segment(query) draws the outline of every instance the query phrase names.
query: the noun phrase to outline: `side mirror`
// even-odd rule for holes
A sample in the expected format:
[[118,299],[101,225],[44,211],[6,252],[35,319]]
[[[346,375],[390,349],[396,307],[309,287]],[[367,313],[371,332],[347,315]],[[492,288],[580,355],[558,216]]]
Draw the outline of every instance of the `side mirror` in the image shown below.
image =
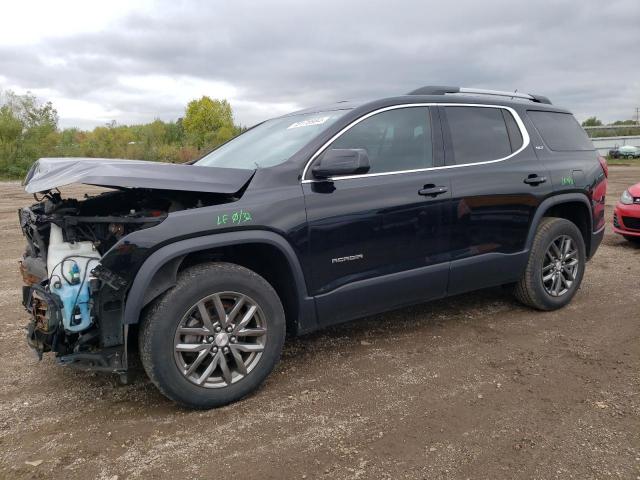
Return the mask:
[[330,149],[325,152],[317,163],[313,166],[312,171],[314,177],[324,179],[335,176],[345,175],[360,174],[368,172],[370,167],[368,155],[365,149]]

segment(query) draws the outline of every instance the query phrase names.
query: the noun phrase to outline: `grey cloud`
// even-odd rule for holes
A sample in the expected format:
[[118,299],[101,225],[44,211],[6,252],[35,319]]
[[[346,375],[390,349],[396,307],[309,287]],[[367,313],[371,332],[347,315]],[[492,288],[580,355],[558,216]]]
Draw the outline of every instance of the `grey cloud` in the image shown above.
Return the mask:
[[[342,99],[365,98],[401,94],[424,84],[450,84],[527,91],[548,95],[554,102],[572,109],[579,117],[595,114],[606,120],[629,118],[640,101],[640,64],[634,51],[639,39],[640,2],[636,0],[570,0],[531,2],[518,2],[502,0],[441,2],[407,1],[327,1],[319,3],[280,0],[271,2],[159,2],[151,15],[134,14],[122,19],[106,31],[49,39],[36,46],[0,50],[0,75],[25,88],[50,87],[69,97],[104,102],[104,107],[124,111],[122,121],[144,120],[159,116],[179,116],[184,106],[118,84],[118,77],[125,74],[187,76],[205,80],[222,81],[239,88],[239,101],[262,103],[295,103],[302,107]],[[245,108],[237,115],[243,124],[259,120],[262,113]],[[50,58],[63,59],[66,63],[49,63]]]

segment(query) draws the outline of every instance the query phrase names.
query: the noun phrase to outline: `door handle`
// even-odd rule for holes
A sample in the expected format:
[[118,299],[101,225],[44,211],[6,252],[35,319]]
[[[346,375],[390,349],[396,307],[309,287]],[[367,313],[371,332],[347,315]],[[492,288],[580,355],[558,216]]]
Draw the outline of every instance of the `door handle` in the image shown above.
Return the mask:
[[546,177],[542,176],[538,176],[537,174],[529,174],[528,177],[524,179],[524,183],[535,186],[546,182],[547,181]]
[[418,191],[419,195],[424,196],[436,197],[437,196],[445,193],[449,190],[444,186],[437,186],[434,184],[428,184]]

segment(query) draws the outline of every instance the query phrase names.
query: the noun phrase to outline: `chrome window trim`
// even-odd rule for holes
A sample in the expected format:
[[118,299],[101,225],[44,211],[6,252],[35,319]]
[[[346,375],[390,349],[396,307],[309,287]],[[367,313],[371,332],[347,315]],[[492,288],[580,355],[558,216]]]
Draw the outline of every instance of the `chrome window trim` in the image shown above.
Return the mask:
[[[461,103],[413,103],[409,104],[394,105],[382,108],[373,111],[355,120],[343,128],[317,150],[306,164],[302,174],[301,184],[329,181],[334,181],[370,177],[420,172],[456,168],[479,165],[490,164],[505,161],[515,156],[520,153],[530,145],[530,137],[522,120],[519,115],[513,108],[501,105]],[[436,106],[451,107],[470,107],[493,108],[505,109],[511,113],[517,124],[520,130],[523,140],[522,146],[516,151],[505,157],[494,160],[464,164],[448,165],[407,170],[339,176],[321,180],[305,178],[312,163],[330,144],[354,126],[372,116],[385,111],[404,108],[421,107],[438,107]]]

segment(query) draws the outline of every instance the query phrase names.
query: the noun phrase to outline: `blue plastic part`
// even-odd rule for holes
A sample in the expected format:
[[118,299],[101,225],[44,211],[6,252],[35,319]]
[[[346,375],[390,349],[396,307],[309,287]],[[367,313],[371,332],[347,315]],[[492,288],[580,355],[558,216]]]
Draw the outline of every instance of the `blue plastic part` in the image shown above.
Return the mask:
[[80,269],[77,263],[73,261],[70,271],[69,270],[71,280],[71,284],[75,285],[80,283]]
[[73,332],[78,332],[84,330],[90,326],[91,322],[89,307],[90,294],[88,282],[82,282],[73,285],[63,281],[61,286],[57,289],[55,285],[52,285],[51,290],[59,296],[63,304],[63,314],[62,316],[64,329]]

